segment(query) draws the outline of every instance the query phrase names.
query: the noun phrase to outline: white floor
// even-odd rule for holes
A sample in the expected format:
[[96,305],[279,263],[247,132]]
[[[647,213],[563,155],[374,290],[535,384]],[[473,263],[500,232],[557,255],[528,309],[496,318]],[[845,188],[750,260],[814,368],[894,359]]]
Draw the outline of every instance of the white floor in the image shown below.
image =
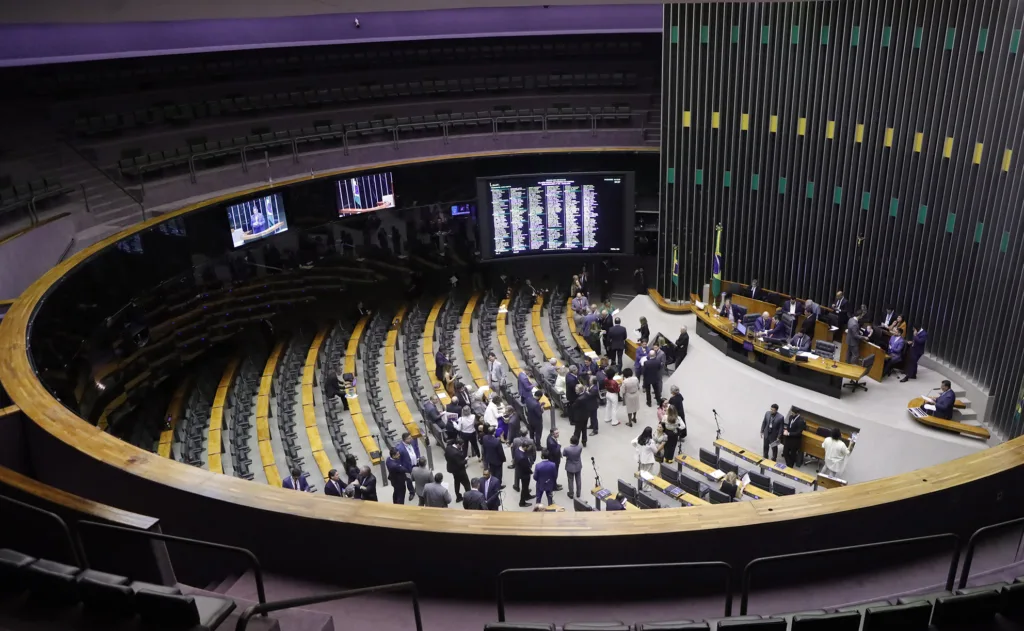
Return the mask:
[[[762,415],[772,403],[777,403],[784,414],[792,404],[862,429],[844,477],[852,483],[883,477],[946,461],[988,446],[983,442],[932,430],[910,419],[906,410],[907,401],[938,385],[943,376],[921,367],[918,380],[902,384],[892,378],[882,383],[869,381],[868,392],[848,393],[839,400],[775,380],[723,354],[696,335],[694,315],[674,315],[661,312],[647,296],[634,298],[619,314],[634,340],[641,315],[647,317],[652,335],[661,332],[674,341],[682,324],[691,329],[689,355],[680,368],[664,381],[664,396],[668,396],[669,386],[678,384],[685,399],[688,438],[681,451],[696,457],[700,447],[713,451],[715,425],[712,410],[717,410],[724,438],[743,447],[760,450],[759,428]],[[588,448],[584,451],[583,494],[589,504],[595,503],[590,494],[596,478],[591,456],[604,486],[614,489],[617,478],[633,482],[637,464],[630,442],[644,426],[657,424],[655,409],[641,405],[638,427],[612,426],[602,420],[599,434],[588,438]],[[504,510],[520,510],[518,493],[512,490],[513,471],[504,469]],[[572,430],[567,419],[557,417],[561,445],[568,445]],[[434,467],[450,483],[440,447],[433,448]],[[565,489],[555,493],[555,503],[573,510]],[[477,459],[471,459],[469,477],[480,476],[482,468]],[[654,490],[650,492],[666,507],[679,504]],[[391,489],[379,488],[379,501],[390,501]],[[559,473],[559,483],[567,487],[564,470]],[[809,488],[796,483],[797,492],[810,492]],[[619,420],[625,421],[625,408],[619,407]],[[815,469],[809,465],[804,470],[813,474]],[[461,504],[453,503],[451,508],[461,510]],[[474,334],[473,349],[479,354]]]

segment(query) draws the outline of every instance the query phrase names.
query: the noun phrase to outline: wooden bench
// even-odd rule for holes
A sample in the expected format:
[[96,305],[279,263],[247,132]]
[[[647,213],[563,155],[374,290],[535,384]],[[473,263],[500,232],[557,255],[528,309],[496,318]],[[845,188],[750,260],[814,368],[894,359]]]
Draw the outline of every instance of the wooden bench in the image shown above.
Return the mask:
[[702,499],[689,493],[658,476],[651,476],[648,478],[642,476],[640,472],[634,472],[634,477],[653,487],[669,497],[680,502],[686,506],[694,506],[709,505],[709,503]]

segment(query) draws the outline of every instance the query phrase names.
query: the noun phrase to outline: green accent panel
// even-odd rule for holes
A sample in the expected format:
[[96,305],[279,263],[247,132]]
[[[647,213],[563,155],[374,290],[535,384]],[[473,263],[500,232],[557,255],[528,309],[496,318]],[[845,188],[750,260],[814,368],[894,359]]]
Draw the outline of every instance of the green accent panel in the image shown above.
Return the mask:
[[731,179],[732,181],[731,171],[725,171],[723,178],[723,188],[731,188]]
[[860,40],[860,26],[855,24],[852,28],[851,37],[851,47],[855,47],[859,46]]
[[679,40],[679,26],[672,26],[670,33],[670,42],[673,44],[677,44]]
[[977,244],[981,242],[983,233],[984,226],[984,222],[978,222],[976,225],[974,237],[974,243]]
[[913,41],[913,45],[914,49],[920,49],[922,45],[923,39],[923,28],[919,26],[915,28]]
[[922,225],[926,222],[928,208],[926,205],[922,204],[919,208],[918,217],[918,224]]
[[669,167],[667,173],[667,181],[670,185],[675,183],[675,167]]
[[733,25],[731,29],[731,43],[736,44],[739,42],[740,36],[740,29],[739,25]]
[[767,45],[769,42],[770,27],[767,25],[763,25],[761,28],[761,44]]
[[842,204],[842,188],[837,186],[834,191],[833,200],[835,204]]
[[830,37],[830,25],[823,25],[821,31],[820,43],[823,45],[828,45]]
[[813,181],[808,181],[806,187],[806,197],[809,199],[813,199],[814,195],[815,185]]
[[956,219],[956,214],[952,212],[948,214],[945,227],[945,231],[948,233],[953,233],[955,225]]
[[759,175],[755,173],[756,174],[752,174],[751,185],[751,189],[756,191],[759,190]]
[[946,50],[953,50],[955,45],[956,33],[956,27],[948,27],[946,33],[944,48]]
[[785,195],[787,186],[787,181],[785,177],[779,177],[779,194]]
[[1001,238],[1000,243],[999,249],[1000,253],[1007,253],[1010,237],[1010,231],[1004,231]]
[[791,44],[799,44],[800,40],[800,27],[797,25],[793,25],[791,28]]
[[889,217],[896,217],[898,213],[899,200],[896,198],[892,198],[890,202],[889,213]]
[[889,48],[891,41],[891,26],[884,26],[883,29],[881,41],[881,46],[884,48]]
[[1015,29],[1012,33],[1011,37],[1009,53],[1016,54],[1018,51],[1021,38],[1021,29]]
[[870,210],[870,202],[871,192],[863,192],[862,195],[861,206],[862,210]]
[[700,44],[707,44],[709,41],[709,25],[702,25],[700,28]]
[[988,32],[988,28],[983,27],[979,31],[977,46],[977,52],[981,53],[985,52],[987,46]]
[[695,174],[695,185],[703,185],[703,169],[696,169]]

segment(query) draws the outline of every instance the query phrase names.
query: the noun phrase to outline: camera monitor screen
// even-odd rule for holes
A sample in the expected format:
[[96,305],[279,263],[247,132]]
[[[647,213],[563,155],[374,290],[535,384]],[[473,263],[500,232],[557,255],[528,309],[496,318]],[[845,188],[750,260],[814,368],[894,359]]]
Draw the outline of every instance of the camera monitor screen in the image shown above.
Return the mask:
[[459,204],[453,204],[451,207],[451,216],[471,216],[475,210],[475,205],[471,203],[463,203]]
[[337,181],[338,212],[339,216],[346,216],[395,207],[395,199],[392,176],[391,172],[378,173],[341,179]]
[[485,258],[500,258],[518,255],[574,253],[632,254],[634,247],[633,205],[634,193],[633,172],[617,173],[576,173],[525,175],[478,179],[480,223]]
[[236,248],[260,239],[287,231],[288,228],[281,193],[275,193],[266,196],[227,206],[227,213],[229,221],[233,246]]

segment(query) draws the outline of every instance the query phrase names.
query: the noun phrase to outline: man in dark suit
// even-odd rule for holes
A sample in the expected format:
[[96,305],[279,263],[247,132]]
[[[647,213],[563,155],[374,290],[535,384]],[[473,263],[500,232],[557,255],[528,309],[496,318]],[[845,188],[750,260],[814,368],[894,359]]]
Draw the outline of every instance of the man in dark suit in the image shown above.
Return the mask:
[[628,331],[623,325],[622,327],[620,318],[614,318],[614,324],[608,330],[605,336],[605,341],[609,357],[613,365],[621,367],[622,365],[625,342],[628,336]]
[[[401,464],[407,471],[411,473],[413,467],[415,467],[420,455],[417,441],[413,439],[409,432],[404,432],[401,437],[401,441],[397,446]],[[408,501],[412,501],[415,497],[412,478],[408,475],[406,487],[409,493]]]
[[805,312],[806,316],[803,321],[800,328],[801,332],[809,338],[813,339],[815,331],[817,319],[817,316],[811,304],[807,303],[805,306]]
[[576,386],[579,382],[578,369],[575,365],[570,366],[566,375],[566,398],[570,407],[577,397],[577,391]]
[[424,419],[430,424],[439,427],[443,434],[444,428],[444,423],[442,415],[443,409],[436,395],[433,395],[428,402],[424,403],[423,410]]
[[389,451],[389,455],[386,461],[386,468],[388,475],[388,479],[393,487],[393,504],[404,504],[406,484],[409,479],[409,475],[411,472],[411,467],[407,469],[403,465],[399,455],[399,449],[392,447]]
[[485,468],[483,471],[483,478],[480,484],[480,489],[485,499],[486,505],[488,510],[498,510],[500,505],[500,498],[501,480],[493,476],[491,470]]
[[290,476],[284,480],[282,484],[283,488],[291,490],[296,490],[306,492],[312,492],[307,480],[303,475],[301,470],[297,468],[293,468],[290,472]]
[[625,511],[625,497],[620,493],[615,496],[615,499],[608,499],[605,503],[606,511]]
[[793,414],[784,423],[783,427],[784,455],[787,466],[792,467],[798,465],[800,459],[799,455],[803,432],[806,428],[806,424],[802,417],[797,414]]
[[588,407],[590,414],[590,435],[594,436],[599,433],[598,416],[598,412],[600,405],[600,383],[595,375],[590,378],[590,383],[587,388],[588,398]]
[[755,278],[751,281],[749,290],[745,294],[752,299],[763,300],[763,290],[760,288],[758,279]]
[[681,363],[686,357],[688,352],[689,336],[688,332],[685,326],[680,326],[680,333],[674,345],[675,346],[672,358],[675,368],[678,368]]
[[467,510],[488,510],[487,503],[484,495],[480,490],[480,478],[473,478],[471,481],[471,489],[464,494],[463,499],[463,507]]
[[766,333],[772,330],[774,323],[770,314],[766,311],[759,316],[757,318],[754,323],[754,330],[758,333]]
[[660,359],[654,351],[650,351],[648,355],[648,361],[642,366],[643,374],[644,388],[647,406],[652,407],[651,393],[653,388],[655,399],[660,403],[662,396],[662,363]]
[[482,440],[482,458],[484,468],[490,470],[500,483],[502,476],[502,466],[506,459],[501,442],[494,434],[494,429],[488,425],[485,425]]
[[460,439],[449,442],[444,452],[447,466],[447,470],[453,477],[453,485],[456,496],[454,501],[461,502],[463,497],[459,490],[464,486],[467,491],[471,488],[467,470],[467,461],[463,443]]
[[846,326],[849,316],[849,304],[848,300],[844,295],[842,290],[836,291],[835,299],[831,306],[832,310],[835,312],[836,320],[836,326],[840,328],[840,332],[842,331],[842,327]]
[[763,458],[769,458],[769,446],[772,450],[772,460],[778,460],[779,442],[785,418],[777,412],[779,408],[777,404],[772,404],[769,411],[764,414],[760,431],[761,436],[763,440]]
[[354,497],[357,499],[376,502],[378,498],[376,489],[377,481],[369,466],[363,466],[360,471],[355,483],[354,490]]
[[555,488],[557,476],[557,470],[556,466],[550,459],[550,455],[547,450],[543,450],[541,456],[541,461],[537,463],[533,477],[536,483],[536,504],[541,504],[544,495],[546,495],[549,507],[553,502],[553,492]]
[[569,413],[570,422],[574,428],[573,438],[580,439],[584,448],[587,444],[587,433],[586,429],[590,416],[590,396],[582,384],[577,384],[577,396],[570,406]]
[[793,316],[794,320],[799,314],[803,313],[804,309],[802,303],[794,298],[790,298],[785,300],[782,307],[782,314],[785,315],[787,314]]
[[519,507],[529,507],[528,500],[533,499],[534,495],[530,494],[530,479],[532,471],[532,460],[529,451],[533,449],[532,443],[525,443],[514,449],[513,457],[515,466],[516,481],[520,486],[520,500]]
[[327,495],[339,497],[343,497],[345,485],[336,469],[331,469],[328,474],[328,479],[325,484],[324,493]]
[[552,430],[548,435],[545,447],[549,455],[549,459],[555,466],[555,483],[554,490],[559,491],[563,489],[561,485],[557,483],[557,479],[562,455],[562,448],[558,441],[559,433],[557,428]]
[[527,413],[527,418],[530,435],[534,442],[538,445],[542,444],[543,424],[543,407],[538,399],[541,394],[540,389],[534,389],[530,395],[524,399],[524,403]]
[[943,380],[940,387],[940,395],[933,399],[929,397],[924,398],[925,402],[934,404],[935,410],[931,415],[944,419],[951,420],[952,418],[955,401],[955,394],[951,388],[951,382],[948,380]]

